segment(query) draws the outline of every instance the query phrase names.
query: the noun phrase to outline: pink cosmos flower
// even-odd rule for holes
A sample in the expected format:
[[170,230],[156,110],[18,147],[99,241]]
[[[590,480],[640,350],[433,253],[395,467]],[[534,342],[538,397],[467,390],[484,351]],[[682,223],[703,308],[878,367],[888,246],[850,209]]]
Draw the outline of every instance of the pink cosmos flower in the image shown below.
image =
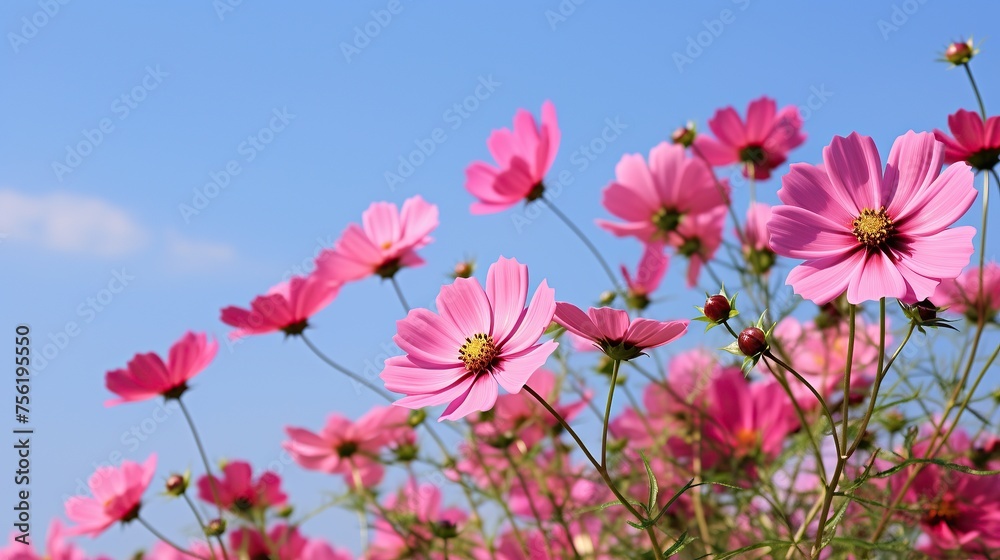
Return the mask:
[[128,523],[138,516],[142,497],[150,483],[155,472],[157,455],[153,454],[142,465],[125,459],[119,468],[108,466],[99,467],[88,482],[92,496],[75,496],[68,499],[65,505],[67,517],[77,525],[69,529],[70,534],[96,537],[117,522]]
[[408,411],[395,407],[375,407],[355,422],[337,414],[330,415],[323,429],[317,434],[303,428],[286,427],[286,432],[291,439],[282,444],[296,462],[305,469],[343,475],[347,483],[353,487],[360,481],[361,487],[372,487],[380,483],[385,473],[378,453],[386,446],[401,439],[403,432],[413,431],[407,423]]
[[[787,317],[776,325],[773,335],[784,347],[794,353],[794,363],[797,371],[824,399],[829,408],[834,409],[842,403],[844,374],[847,363],[847,350],[850,342],[849,325],[844,322],[838,322],[820,329],[813,322],[803,323],[793,317]],[[852,366],[850,402],[854,403],[863,398],[874,379],[878,368],[879,324],[869,324],[860,315],[856,321],[856,331]],[[809,389],[792,375],[784,373],[800,407],[805,410],[815,410],[821,405]],[[886,346],[892,345],[892,335],[887,331]]]
[[374,538],[368,554],[368,560],[394,560],[400,558],[432,558],[428,554],[435,539],[435,531],[447,527],[458,531],[469,516],[459,508],[441,509],[441,491],[436,484],[419,484],[411,478],[398,494],[393,495],[386,499],[383,510],[389,512],[394,520],[401,520],[404,524],[402,536],[392,524],[382,517],[377,518],[374,524]]
[[642,318],[638,318],[631,322],[626,311],[604,307],[589,309],[586,313],[574,305],[563,302],[558,302],[555,309],[554,320],[569,331],[590,340],[610,357],[616,360],[629,360],[639,356],[646,350],[666,344],[680,337],[687,331],[688,320],[680,320],[663,322]]
[[496,162],[496,166],[480,161],[473,162],[466,170],[466,189],[480,201],[470,205],[472,214],[486,214],[498,212],[510,207],[522,200],[533,201],[541,197],[544,192],[543,179],[553,163],[559,146],[561,135],[557,123],[555,107],[549,100],[542,104],[541,128],[537,126],[534,117],[526,110],[519,110],[515,116],[513,132],[506,128],[493,131],[487,143],[490,152]]
[[650,303],[649,296],[657,290],[669,266],[669,257],[664,254],[662,245],[656,244],[654,245],[646,245],[634,276],[633,276],[623,264],[621,270],[628,290],[627,299],[631,307],[638,309],[645,309]]
[[351,560],[352,556],[348,552],[336,550],[320,539],[309,539],[301,534],[297,528],[282,524],[272,526],[265,537],[259,530],[242,527],[229,534],[230,550],[236,551],[238,558],[247,558],[251,559],[264,558],[271,560]]
[[718,185],[709,168],[703,161],[688,157],[683,147],[664,142],[651,149],[648,164],[640,154],[626,154],[616,166],[616,180],[604,189],[602,203],[610,213],[622,219],[625,223],[597,220],[599,226],[619,237],[632,236],[647,244],[671,244],[678,247],[684,241],[672,234],[691,217],[725,205],[729,197],[729,185],[724,181]]
[[[218,506],[238,512],[244,512],[254,509],[264,509],[271,506],[283,506],[288,499],[281,488],[281,479],[276,473],[265,471],[257,480],[253,480],[251,464],[243,461],[232,461],[222,467],[222,479],[217,478],[213,475],[204,475],[198,479],[198,497],[208,503],[215,504],[214,492],[218,492]],[[214,488],[211,480],[215,481]]]
[[931,134],[909,132],[895,140],[884,174],[879,154],[872,139],[853,132],[848,138],[836,137],[823,151],[824,165],[794,164],[777,194],[785,205],[774,208],[768,227],[776,254],[806,260],[791,271],[786,281],[799,295],[820,305],[832,300],[846,290],[848,302],[855,304],[890,296],[911,303],[930,297],[941,280],[957,277],[973,252],[974,227],[948,228],[965,213],[976,197],[972,174],[966,163],[954,163],[939,175],[944,149]]
[[330,281],[327,277],[315,273],[304,277],[296,276],[271,288],[266,295],[256,297],[251,303],[249,310],[232,306],[224,308],[221,313],[221,321],[237,329],[229,335],[232,340],[243,336],[281,331],[288,335],[301,334],[308,326],[308,319],[331,302],[338,294],[342,284]]
[[534,518],[536,513],[544,520],[551,520],[557,511],[578,511],[589,506],[593,506],[606,497],[607,491],[606,487],[586,478],[583,469],[568,463],[567,457],[557,458],[554,451],[548,450],[537,459],[539,463],[554,466],[563,461],[562,465],[545,473],[524,477],[525,485],[521,483],[521,479],[515,478],[508,492],[507,501],[512,512],[525,518]]
[[111,406],[128,402],[140,401],[162,396],[168,399],[180,397],[188,388],[187,382],[204,369],[214,358],[218,349],[218,342],[211,340],[203,333],[188,332],[172,346],[166,363],[155,353],[137,354],[128,364],[127,368],[108,371],[105,380],[108,389],[121,398],[106,401],[105,406]]
[[930,300],[936,305],[945,307],[950,311],[964,314],[973,322],[977,321],[982,314],[987,322],[992,320],[1000,309],[1000,266],[995,262],[990,262],[985,265],[982,273],[983,281],[982,299],[980,299],[980,272],[978,267],[971,267],[954,280],[943,280]]
[[801,131],[802,121],[796,106],[787,106],[779,112],[774,100],[765,96],[751,102],[748,107],[746,122],[742,121],[734,108],[728,107],[718,110],[708,124],[716,138],[700,134],[694,141],[695,150],[714,166],[742,163],[744,177],[749,177],[752,166],[754,178],[762,180],[768,179],[772,171],[786,161],[789,152],[804,142],[806,137]]
[[325,249],[316,260],[317,274],[337,283],[359,280],[373,274],[389,279],[402,268],[422,265],[426,262],[415,252],[433,241],[429,235],[439,224],[437,206],[426,202],[418,195],[404,201],[401,212],[395,204],[387,202],[374,202],[362,215],[362,226],[350,223],[332,249]]
[[[11,534],[11,539],[8,546],[0,549],[0,558],[7,560],[87,560],[88,556],[81,549],[65,541],[66,529],[58,519],[54,519],[50,524],[43,554],[36,554],[31,546],[27,546],[22,542],[14,540],[15,534]],[[109,558],[102,556],[94,560],[110,560]]]
[[[499,396],[488,420],[476,423],[474,429],[476,436],[482,441],[491,441],[509,434],[516,434],[517,438],[529,449],[560,428],[559,421],[545,410],[535,399],[523,393]],[[526,384],[545,399],[567,422],[572,421],[587,404],[593,394],[588,390],[584,392],[581,399],[565,403],[560,403],[560,389],[556,374],[543,368],[536,371]]]
[[948,117],[948,125],[953,137],[938,129],[934,131],[935,138],[944,144],[945,148],[944,159],[946,163],[966,162],[973,167],[980,170],[989,170],[994,168],[1000,158],[1000,116],[989,117],[984,123],[979,113],[961,109]]
[[510,393],[518,393],[533,373],[544,364],[557,345],[553,340],[537,344],[550,322],[555,308],[554,292],[543,279],[526,310],[525,306],[528,290],[528,268],[515,260],[501,257],[488,271],[486,290],[473,278],[460,278],[441,289],[436,301],[438,315],[426,309],[415,309],[397,323],[395,341],[407,355],[388,358],[381,374],[387,389],[407,395],[394,404],[413,409],[450,402],[440,419],[460,419],[472,412],[490,410],[498,398],[498,384]]
[[[142,556],[142,560],[194,560],[191,555],[182,553],[172,546],[160,541],[158,541],[151,551]],[[211,550],[204,540],[199,540],[193,542],[186,547],[187,550],[201,558],[212,558],[213,553],[217,559],[222,557],[221,549],[214,545]]]
[[716,450],[720,456],[739,460],[758,456],[771,460],[778,456],[783,447],[787,436],[797,428],[798,422],[791,403],[780,386],[776,382],[748,383],[739,368],[727,368],[719,373],[713,380],[708,393],[709,403],[704,431],[707,447]]
[[769,271],[775,262],[775,255],[770,243],[770,235],[767,225],[772,216],[772,209],[770,205],[754,202],[749,207],[743,229],[738,236],[742,238],[742,249],[744,258],[752,270],[758,274],[763,274]]
[[711,261],[722,242],[726,213],[726,207],[717,207],[705,212],[694,216],[680,224],[677,230],[673,235],[680,241],[676,245],[678,253],[688,258],[688,268],[686,276],[688,287],[696,286],[702,266]]

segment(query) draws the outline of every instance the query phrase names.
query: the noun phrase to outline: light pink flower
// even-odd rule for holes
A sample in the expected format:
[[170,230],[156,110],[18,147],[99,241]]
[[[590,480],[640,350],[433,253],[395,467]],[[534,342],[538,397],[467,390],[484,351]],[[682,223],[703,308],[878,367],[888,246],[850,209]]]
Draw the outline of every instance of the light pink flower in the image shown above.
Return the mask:
[[729,195],[729,185],[724,181],[718,185],[709,168],[703,161],[688,157],[683,147],[664,142],[651,149],[648,165],[641,154],[626,154],[616,166],[616,180],[604,189],[602,203],[610,213],[622,219],[625,223],[597,220],[599,226],[619,237],[632,236],[647,244],[668,243],[678,246],[682,241],[672,234],[692,217],[719,207],[724,208]]
[[[837,322],[824,328],[818,328],[813,322],[803,323],[791,316],[779,321],[772,334],[784,347],[794,354],[794,365],[797,371],[823,397],[830,408],[835,408],[842,402],[844,373],[846,369],[849,341],[849,325],[845,322]],[[851,380],[851,403],[864,397],[867,389],[874,380],[878,367],[879,325],[867,323],[860,315],[856,320],[856,329]],[[803,410],[815,410],[820,404],[812,393],[804,384],[786,372],[785,376],[798,403]],[[891,333],[887,332],[886,345],[891,347],[892,341]]]
[[349,485],[354,487],[359,480],[362,487],[373,487],[382,481],[384,471],[379,454],[384,447],[401,439],[404,432],[412,431],[407,422],[408,412],[397,407],[375,407],[355,422],[338,414],[332,414],[318,434],[303,428],[286,427],[286,432],[291,439],[282,444],[296,462],[305,469],[343,475]]
[[418,195],[404,201],[401,212],[395,204],[387,202],[374,202],[362,215],[362,225],[350,223],[332,249],[325,249],[316,260],[316,274],[338,284],[361,279],[373,274],[389,279],[402,268],[422,265],[426,262],[415,252],[433,241],[429,235],[439,224],[437,206],[426,202]]
[[246,335],[261,334],[282,331],[289,335],[301,334],[308,326],[308,319],[331,302],[339,292],[341,284],[333,282],[315,272],[307,277],[296,276],[273,287],[266,295],[256,297],[251,303],[249,310],[232,306],[225,308],[221,311],[221,321],[237,329],[229,335],[232,340]]
[[218,349],[218,342],[209,339],[204,333],[188,332],[172,346],[166,363],[155,353],[136,354],[128,364],[127,368],[108,371],[105,380],[108,389],[121,398],[106,401],[105,406],[111,406],[128,402],[140,401],[162,396],[168,399],[180,397],[188,388],[187,382],[204,369],[214,358]]
[[406,520],[405,534],[401,535],[388,520],[382,517],[377,518],[374,524],[374,538],[368,552],[368,560],[395,560],[401,558],[428,558],[429,547],[435,539],[434,532],[435,525],[445,525],[459,530],[469,516],[459,508],[441,509],[442,492],[435,484],[419,484],[411,477],[399,493],[388,497],[385,502],[382,511],[390,512],[393,518]]
[[1000,116],[989,117],[984,123],[979,113],[961,109],[948,117],[948,125],[953,137],[938,129],[934,131],[935,138],[944,144],[945,148],[944,158],[946,163],[966,162],[973,167],[980,170],[989,170],[995,167],[1000,157]]
[[138,516],[142,497],[150,483],[155,472],[156,464],[156,455],[152,454],[142,465],[125,459],[119,468],[108,466],[99,467],[88,482],[92,496],[75,496],[68,499],[65,505],[67,517],[77,525],[69,530],[69,534],[98,536],[111,526],[119,522],[128,523]]
[[541,128],[539,128],[530,112],[522,109],[516,113],[512,131],[506,128],[493,131],[487,143],[490,152],[496,162],[496,166],[482,161],[473,162],[466,170],[466,189],[479,200],[470,207],[472,214],[486,214],[498,212],[510,207],[522,200],[531,201],[541,197],[544,191],[543,180],[554,160],[559,146],[561,135],[557,123],[555,107],[549,100],[542,104]]
[[778,194],[784,205],[775,207],[769,224],[772,246],[778,255],[806,260],[791,271],[786,281],[800,296],[822,305],[846,291],[848,302],[855,304],[890,296],[911,303],[930,297],[941,280],[957,277],[970,258],[975,229],[967,226],[947,229],[968,210],[976,196],[969,165],[955,162],[939,175],[944,149],[931,134],[910,132],[896,139],[883,175],[880,157],[872,139],[853,132],[848,138],[836,137],[823,151],[824,165],[795,164],[784,178]]
[[672,235],[678,240],[675,245],[677,253],[688,258],[688,268],[686,276],[688,287],[696,286],[700,274],[701,268],[713,258],[722,241],[726,212],[726,207],[716,207],[706,212],[693,216],[689,220],[685,220]]
[[574,305],[563,302],[557,302],[553,320],[569,331],[590,340],[610,357],[617,360],[628,360],[639,356],[646,350],[666,344],[682,336],[687,330],[688,320],[667,321],[663,322],[642,318],[631,321],[627,312],[606,307],[589,309],[586,313]]
[[266,471],[255,480],[252,476],[252,466],[244,461],[231,461],[222,467],[222,475],[221,479],[211,475],[204,475],[198,479],[198,497],[211,504],[217,503],[213,493],[218,492],[218,505],[225,509],[230,509],[237,512],[244,512],[254,509],[263,509],[273,506],[283,506],[288,499],[281,488],[281,477],[270,471]]
[[[499,396],[488,421],[479,422],[474,425],[475,434],[480,441],[490,441],[499,436],[514,434],[529,448],[544,440],[545,436],[552,434],[560,427],[559,421],[545,410],[535,399],[522,392]],[[560,388],[556,375],[547,369],[541,368],[534,373],[526,384],[542,397],[568,422],[575,418],[590,400],[592,393],[588,390],[584,392],[581,399],[565,403],[560,403]]]
[[718,110],[708,124],[715,138],[700,134],[694,141],[695,150],[714,166],[742,163],[743,175],[748,178],[751,165],[756,179],[768,179],[772,171],[786,161],[789,152],[804,142],[806,137],[801,131],[802,121],[797,108],[793,105],[778,111],[775,101],[765,96],[751,102],[748,107],[746,122],[742,121],[734,108],[728,107]]
[[662,244],[646,245],[634,275],[630,274],[627,268],[622,264],[621,271],[628,289],[627,297],[631,305],[638,309],[644,309],[650,303],[649,296],[659,288],[661,282],[669,267],[669,257],[664,253]]
[[544,364],[557,345],[554,341],[538,342],[551,320],[555,307],[554,292],[543,279],[526,310],[528,287],[528,268],[515,260],[501,257],[488,271],[486,290],[473,278],[460,278],[441,289],[436,301],[438,315],[426,309],[415,309],[397,323],[395,341],[407,355],[388,358],[381,374],[387,389],[407,395],[394,404],[413,409],[450,402],[440,419],[459,419],[473,412],[492,409],[498,396],[498,384],[510,393],[518,393],[533,373]]
[[[15,535],[20,533],[12,533],[10,542],[8,546],[0,549],[0,558],[7,560],[87,560],[88,556],[81,549],[65,541],[66,529],[58,519],[54,519],[50,524],[45,544],[44,554],[36,554],[31,546],[27,546],[22,542],[14,540]],[[95,560],[111,560],[103,556]],[[36,539],[29,536],[31,543]]]
[[986,321],[992,320],[1000,309],[1000,266],[995,262],[990,262],[985,264],[982,275],[983,279],[982,299],[980,299],[980,272],[978,267],[971,267],[954,280],[943,280],[931,298],[932,302],[938,306],[947,307],[949,311],[964,314],[973,321],[978,321],[980,315],[984,316]]

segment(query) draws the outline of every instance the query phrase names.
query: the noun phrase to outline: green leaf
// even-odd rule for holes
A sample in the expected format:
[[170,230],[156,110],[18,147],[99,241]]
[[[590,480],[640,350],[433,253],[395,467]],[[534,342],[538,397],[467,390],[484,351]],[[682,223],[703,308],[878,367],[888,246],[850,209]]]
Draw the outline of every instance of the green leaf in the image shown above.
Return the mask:
[[685,547],[696,539],[693,537],[689,537],[687,531],[684,531],[678,538],[676,542],[663,552],[663,557],[668,558],[678,553],[685,548]]
[[791,546],[794,546],[793,542],[776,540],[768,540],[734,550],[730,551],[714,556],[712,560],[726,560],[730,558],[738,557],[746,552],[763,548],[771,547],[773,553],[775,548],[779,551],[784,550]]
[[658,492],[658,485],[656,479],[649,462],[644,453],[640,450],[640,454],[647,476],[649,489],[648,498],[648,504],[645,509],[646,509],[647,515],[651,515],[651,513],[656,507]]

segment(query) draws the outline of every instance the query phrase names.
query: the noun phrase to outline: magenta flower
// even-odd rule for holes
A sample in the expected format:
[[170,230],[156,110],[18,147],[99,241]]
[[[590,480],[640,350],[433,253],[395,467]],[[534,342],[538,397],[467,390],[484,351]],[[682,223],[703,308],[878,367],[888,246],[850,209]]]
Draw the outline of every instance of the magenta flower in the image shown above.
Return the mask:
[[180,397],[188,388],[187,382],[204,369],[214,358],[218,349],[218,342],[211,340],[203,333],[188,332],[172,346],[166,363],[155,353],[136,354],[128,364],[127,368],[108,371],[105,380],[107,388],[121,398],[106,401],[105,406],[112,406],[128,402],[136,402],[162,396],[168,399]]
[[[265,509],[271,506],[283,506],[288,499],[281,488],[281,479],[277,474],[267,471],[254,481],[252,474],[252,468],[249,463],[242,461],[231,461],[222,468],[222,479],[217,478],[213,475],[204,475],[197,481],[199,498],[211,504],[217,504],[224,509],[230,509],[236,512],[245,512],[255,509]],[[213,496],[218,492],[218,500]]]
[[703,161],[688,157],[683,147],[664,142],[651,149],[648,164],[640,154],[626,154],[616,166],[616,180],[604,189],[601,202],[610,213],[622,219],[625,223],[597,220],[599,226],[619,237],[632,236],[647,244],[671,244],[676,246],[682,243],[673,233],[691,217],[725,205],[730,194],[727,182],[717,184],[709,168]]
[[628,290],[627,299],[631,307],[638,309],[645,309],[650,303],[650,295],[658,289],[669,267],[669,257],[664,254],[662,245],[656,244],[654,245],[646,245],[634,275],[622,264],[621,269]]
[[378,453],[385,447],[403,438],[405,432],[413,431],[407,423],[408,411],[395,407],[375,407],[355,422],[337,414],[332,414],[318,434],[302,428],[286,427],[286,432],[291,439],[282,444],[298,464],[306,469],[343,475],[349,486],[373,487],[381,481],[385,473]]
[[708,407],[704,434],[707,446],[719,453],[720,458],[727,457],[738,459],[760,456],[772,460],[778,456],[788,435],[798,427],[798,422],[791,402],[776,382],[749,383],[738,368],[730,368],[722,371],[713,379],[707,393]]
[[466,189],[480,201],[470,206],[472,214],[486,214],[499,212],[512,206],[522,200],[530,202],[540,198],[544,192],[543,179],[553,163],[559,146],[561,134],[557,123],[555,107],[549,100],[542,104],[541,128],[539,128],[530,112],[522,109],[515,114],[513,131],[506,128],[493,131],[487,143],[490,152],[496,162],[496,166],[480,161],[473,162],[466,170]]
[[142,465],[125,459],[119,468],[108,466],[99,467],[88,482],[92,496],[73,496],[66,501],[65,508],[67,517],[77,525],[69,530],[69,534],[98,536],[111,526],[118,522],[127,523],[137,518],[143,495],[151,481],[156,469],[156,455],[152,454]]
[[441,289],[436,301],[439,314],[423,309],[415,309],[397,323],[395,341],[406,354],[388,359],[380,376],[389,390],[407,395],[394,404],[413,409],[450,402],[440,419],[459,419],[472,412],[492,409],[498,396],[498,384],[510,393],[517,393],[534,372],[543,365],[558,344],[553,341],[537,343],[550,322],[555,308],[554,292],[544,279],[525,310],[528,288],[528,268],[515,260],[502,257],[488,270],[486,290],[473,278],[460,278]]
[[771,245],[778,255],[806,260],[791,271],[786,281],[801,296],[822,305],[846,291],[848,302],[855,304],[890,296],[910,303],[930,297],[941,280],[955,278],[970,259],[974,227],[948,228],[968,210],[976,195],[969,166],[956,162],[939,175],[944,149],[931,134],[910,132],[896,139],[883,175],[880,157],[872,139],[855,133],[846,138],[836,137],[823,151],[824,165],[795,164],[784,178],[778,194],[784,205],[775,207],[770,221]]
[[351,560],[352,556],[349,553],[332,548],[328,543],[319,539],[310,539],[302,535],[297,527],[277,523],[264,535],[257,529],[242,527],[229,534],[230,550],[236,551],[238,558],[280,560]]
[[324,250],[316,260],[317,275],[337,283],[359,280],[373,274],[390,279],[402,268],[422,265],[425,261],[415,252],[433,241],[429,235],[439,224],[437,206],[427,203],[418,195],[404,201],[401,212],[394,203],[374,202],[362,215],[362,225],[350,224],[332,248]]
[[955,279],[942,281],[935,292],[931,300],[935,305],[948,308],[948,310],[966,315],[971,321],[976,322],[981,315],[985,321],[993,320],[1000,309],[1000,266],[995,262],[987,262],[983,270],[982,295],[980,299],[980,272],[978,267],[971,267]]
[[401,558],[438,558],[438,555],[430,555],[429,547],[435,539],[435,532],[445,528],[456,530],[467,520],[468,516],[464,511],[458,508],[441,509],[442,492],[436,484],[419,485],[412,477],[398,493],[387,498],[381,511],[388,513],[391,520],[402,519],[407,520],[407,530],[402,534],[395,528],[393,523],[383,517],[376,518],[374,525],[374,539],[366,557],[370,560],[395,560]]
[[590,308],[586,313],[574,305],[563,302],[558,302],[555,309],[554,320],[570,332],[588,339],[614,360],[629,360],[639,356],[646,350],[669,343],[683,335],[687,331],[688,320],[668,321],[664,322],[641,318],[631,321],[626,311],[604,307],[600,308]]
[[994,168],[1000,158],[1000,116],[989,117],[984,123],[979,113],[961,109],[948,117],[948,125],[953,137],[938,129],[934,131],[935,138],[944,144],[945,148],[944,158],[946,163],[966,162],[976,169],[983,170],[989,170]]
[[749,178],[751,167],[755,179],[768,179],[772,171],[786,161],[789,152],[804,142],[806,137],[801,131],[802,121],[796,106],[787,106],[779,112],[774,100],[765,96],[749,103],[745,124],[733,107],[718,110],[708,124],[716,138],[700,134],[694,141],[695,150],[714,166],[742,163],[742,174]]
[[266,295],[256,297],[251,303],[249,310],[232,306],[224,308],[221,312],[221,320],[226,324],[237,328],[229,335],[232,340],[246,335],[261,334],[282,331],[287,335],[301,334],[308,326],[308,319],[331,302],[337,295],[341,287],[340,283],[333,282],[315,273],[304,277],[296,276],[273,287]]

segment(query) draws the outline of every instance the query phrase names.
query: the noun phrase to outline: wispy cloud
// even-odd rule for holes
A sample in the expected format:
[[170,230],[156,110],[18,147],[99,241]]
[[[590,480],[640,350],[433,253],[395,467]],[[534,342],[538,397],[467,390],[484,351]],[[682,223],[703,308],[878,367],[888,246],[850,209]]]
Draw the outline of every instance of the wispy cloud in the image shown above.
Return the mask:
[[133,253],[145,246],[149,237],[146,231],[122,209],[102,199],[65,192],[58,192],[40,195],[25,194],[9,188],[0,190],[0,232],[6,236],[4,241],[29,243],[51,251],[106,257],[117,257]]
[[236,259],[236,251],[230,244],[192,239],[180,235],[175,232],[166,232],[166,249],[168,261],[171,270],[182,272],[199,272],[213,269],[217,267],[231,265]]

